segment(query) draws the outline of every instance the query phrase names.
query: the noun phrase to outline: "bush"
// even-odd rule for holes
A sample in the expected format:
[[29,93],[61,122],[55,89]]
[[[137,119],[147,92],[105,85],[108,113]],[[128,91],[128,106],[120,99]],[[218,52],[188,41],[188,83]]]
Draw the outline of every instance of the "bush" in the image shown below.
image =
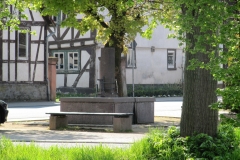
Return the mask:
[[188,138],[187,143],[187,145],[189,149],[189,153],[193,155],[196,158],[218,159],[222,159],[222,157],[226,157],[230,156],[229,153],[233,152],[237,145],[234,133],[234,129],[232,126],[228,125],[222,125],[224,126],[220,126],[219,131],[217,137],[212,137],[205,134],[198,134],[194,136]]
[[[178,128],[174,127],[169,128],[167,132],[154,130],[154,132],[151,132],[147,139],[146,139],[149,144],[148,148],[148,153],[146,159],[187,159],[233,159],[239,157],[236,153],[240,153],[239,144],[239,133],[237,137],[236,132],[232,126],[228,125],[223,125],[219,127],[218,135],[216,137],[212,137],[205,134],[197,134],[190,137],[180,137],[180,133]],[[240,132],[239,128],[237,132]]]
[[240,136],[240,128],[234,128],[229,125],[223,125],[219,127],[218,137],[213,137],[203,134],[199,134],[189,137],[180,137],[180,132],[178,128],[174,127],[170,127],[167,131],[163,129],[154,129],[143,139],[134,143],[131,147],[122,149],[123,148],[111,148],[102,145],[89,147],[85,146],[63,147],[53,146],[49,148],[42,148],[32,143],[30,145],[24,144],[14,144],[9,140],[3,137],[0,139],[0,159],[26,159],[37,159],[66,160],[64,159],[73,160],[86,160],[90,159],[115,160],[123,159],[136,160],[151,160],[155,159],[166,160],[184,160],[186,159],[191,160],[196,159],[213,160],[240,159],[240,150],[239,146]]
[[[149,96],[149,97],[156,96],[156,97],[159,96],[163,97],[170,96],[179,96],[183,95],[182,85],[180,84],[173,84],[157,85],[137,84],[134,87],[134,92],[136,97]],[[128,95],[130,98],[133,94],[132,93],[132,85],[128,85]]]

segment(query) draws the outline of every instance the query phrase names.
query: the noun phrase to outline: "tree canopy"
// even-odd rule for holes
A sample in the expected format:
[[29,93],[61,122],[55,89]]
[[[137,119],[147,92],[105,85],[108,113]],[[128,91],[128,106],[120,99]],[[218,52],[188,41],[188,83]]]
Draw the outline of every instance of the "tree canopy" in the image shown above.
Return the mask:
[[[68,16],[62,23],[61,21],[61,26],[68,26],[73,27],[81,31],[81,34],[84,34],[90,30],[98,30],[97,39],[105,44],[109,43],[110,47],[114,43],[111,37],[114,36],[122,42],[118,45],[123,45],[132,41],[138,33],[145,37],[150,38],[153,31],[152,29],[157,26],[157,22],[156,18],[160,11],[160,0],[152,1],[149,0],[145,1],[122,0],[118,1],[114,0],[101,0],[97,1],[81,0],[64,0],[60,1],[46,0],[23,0],[29,4],[29,8],[40,11],[42,15],[57,15],[61,11]],[[144,31],[143,26],[148,26]],[[80,17],[83,20],[79,21]],[[114,33],[116,35],[111,35]],[[122,40],[121,38],[125,38]]]
[[[161,21],[166,27],[175,31],[175,34],[171,36],[179,39],[185,47],[186,58],[184,86],[185,91],[184,92],[183,111],[181,123],[181,135],[185,136],[194,134],[195,133],[204,133],[215,136],[217,123],[212,123],[212,121],[217,122],[216,115],[209,107],[211,105],[216,107],[213,108],[227,108],[227,106],[239,108],[240,104],[239,81],[240,76],[239,67],[239,30],[240,26],[239,19],[239,1],[233,0],[224,0],[220,1],[216,0],[200,0],[196,1],[192,0],[169,0],[170,5],[163,5],[163,11],[164,15],[161,17]],[[214,79],[217,81],[222,81],[227,84],[228,84],[224,90],[218,89],[217,93],[223,97],[223,102],[219,102],[218,105],[213,105],[215,90],[210,88],[214,87]],[[182,122],[187,124],[186,126],[182,125]],[[205,86],[211,83],[213,85]],[[214,131],[209,128],[215,128]],[[213,99],[209,100],[210,96]],[[202,120],[201,124],[198,122]],[[223,65],[228,67],[222,67]],[[208,116],[204,116],[205,113]],[[206,74],[208,72],[211,74]]]
[[[240,35],[239,31],[240,25],[240,2],[236,0],[206,1],[206,0],[193,1],[189,0],[175,0],[173,4],[166,7],[163,13],[166,15],[162,20],[166,27],[176,31],[176,34],[171,36],[179,38],[178,39],[182,41],[182,44],[189,42],[189,39],[187,38],[185,33],[192,33],[192,26],[199,29],[199,35],[194,35],[195,43],[190,46],[186,46],[185,50],[195,54],[199,52],[203,52],[208,55],[210,59],[209,63],[204,63],[195,58],[196,59],[191,59],[191,65],[188,66],[188,69],[193,69],[197,67],[204,68],[210,71],[217,81],[222,81],[227,85],[225,90],[218,89],[217,93],[225,98],[225,102],[221,103],[222,107],[230,104],[234,108],[240,106],[239,81],[240,76],[239,71],[240,61]],[[210,51],[204,46],[209,45],[211,49]],[[182,10],[187,9],[187,11],[183,14]]]
[[73,27],[79,30],[83,34],[90,30],[97,30],[97,40],[105,45],[105,47],[111,47],[115,48],[115,78],[117,79],[118,91],[118,96],[123,96],[123,90],[121,74],[121,54],[126,52],[127,49],[125,45],[130,43],[135,38],[138,33],[145,37],[150,38],[154,28],[158,25],[157,21],[160,13],[161,13],[161,6],[162,0],[148,0],[144,1],[140,0],[97,0],[99,1],[91,0],[63,0],[59,1],[51,0],[23,0],[30,5],[28,5],[31,9],[40,11],[42,15],[57,15],[60,11],[68,16],[62,23],[61,21],[61,26]]
[[[19,28],[20,20],[21,18],[26,19],[28,18],[26,14],[24,14],[24,11],[28,5],[26,3],[16,0],[1,0],[0,3],[0,30],[5,30],[9,28],[9,30],[13,31],[15,30],[19,30],[23,32],[28,32],[28,30],[21,29]],[[34,33],[36,32],[32,32],[30,33]],[[18,14],[21,13],[23,14]]]

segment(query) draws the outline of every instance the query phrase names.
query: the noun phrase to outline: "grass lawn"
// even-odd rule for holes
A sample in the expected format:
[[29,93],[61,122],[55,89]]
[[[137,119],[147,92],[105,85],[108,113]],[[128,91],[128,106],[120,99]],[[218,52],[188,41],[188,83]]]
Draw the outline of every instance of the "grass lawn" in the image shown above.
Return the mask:
[[227,127],[220,127],[218,137],[213,138],[203,134],[185,138],[179,137],[179,131],[176,127],[172,127],[167,130],[161,129],[153,129],[146,137],[141,140],[136,142],[128,148],[112,148],[100,145],[92,147],[83,146],[69,147],[71,148],[54,146],[48,148],[42,148],[33,143],[29,144],[13,144],[12,141],[5,138],[2,138],[0,142],[0,159],[5,160],[143,160],[156,159],[165,160],[188,159],[188,160],[201,158],[208,159],[218,159],[226,160],[224,159],[236,160],[240,159],[240,150],[239,146],[240,142],[240,129],[229,126]]

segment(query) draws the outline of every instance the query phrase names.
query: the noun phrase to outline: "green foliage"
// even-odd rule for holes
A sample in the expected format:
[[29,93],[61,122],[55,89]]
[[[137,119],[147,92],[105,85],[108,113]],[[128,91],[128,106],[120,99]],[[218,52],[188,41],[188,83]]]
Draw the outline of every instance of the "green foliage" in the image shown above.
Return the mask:
[[[172,96],[182,96],[183,94],[182,85],[180,84],[175,84],[157,85],[144,85],[136,84],[134,88],[134,92],[136,97],[149,96],[149,97],[154,96],[158,97],[159,96],[163,97]],[[128,96],[131,97],[132,95],[132,85],[128,85]]]
[[108,160],[117,160],[121,159],[138,160],[150,160],[156,159],[167,160],[200,159],[213,160],[240,159],[240,150],[239,146],[240,138],[240,128],[234,128],[229,125],[221,125],[219,129],[217,137],[211,137],[205,134],[197,134],[187,138],[180,137],[179,129],[175,127],[171,127],[166,130],[162,128],[150,130],[149,134],[141,140],[136,142],[129,147],[122,149],[123,148],[108,147],[104,145],[92,146],[93,147],[81,146],[65,147],[53,146],[46,148],[40,147],[33,143],[29,144],[14,144],[9,140],[3,137],[0,139],[0,159],[12,160],[19,159],[31,160],[32,159],[40,160],[44,159],[49,160],[66,160],[64,159],[73,160],[87,160],[91,159]]
[[90,0],[63,0],[59,1],[49,0],[21,0],[29,4],[31,9],[40,11],[42,15],[57,15],[61,11],[62,13],[67,15],[67,18],[61,22],[61,26],[73,27],[78,30],[79,30],[82,35],[90,30],[94,31],[96,29],[97,33],[96,39],[107,47],[111,47],[115,48],[115,68],[116,72],[115,77],[117,79],[118,93],[119,96],[123,96],[123,87],[121,77],[121,54],[124,53],[126,54],[128,49],[127,46],[129,44],[133,41],[138,33],[148,38],[149,38],[152,33],[153,28],[155,28],[157,24],[157,19],[156,17],[160,16],[161,11],[160,7],[162,0],[147,1],[137,0],[138,1],[132,0],[102,0],[96,1]]
[[197,134],[190,137],[185,137],[187,138],[180,137],[180,133],[178,128],[174,127],[169,128],[167,132],[163,131],[155,130],[149,134],[147,140],[149,144],[146,149],[147,155],[147,159],[206,159],[216,159],[221,160],[230,159],[240,156],[236,154],[239,153],[239,134],[240,130],[239,128],[235,129],[229,125],[221,125],[219,129],[217,137],[212,137],[205,134]]
[[234,127],[240,127],[240,114],[235,114],[231,113],[233,114],[222,114],[220,115],[221,123],[221,124],[226,125],[230,125]]
[[23,13],[25,9],[26,7],[27,9],[27,4],[21,1],[17,0],[1,0],[0,3],[0,30],[5,30],[9,28],[11,30],[9,31],[19,30],[22,32],[29,32],[32,34],[36,34],[36,32],[35,31],[31,31],[24,29],[19,28],[20,20],[21,19],[28,19],[27,15]]
[[63,97],[96,97],[95,94],[89,94],[75,93],[58,93],[60,92],[56,93],[56,102],[59,102],[60,98]]
[[[171,5],[163,5],[163,15],[160,19],[162,24],[163,24],[168,28],[175,31],[172,36],[178,38],[181,42],[181,44],[185,44],[185,49],[186,53],[190,53],[193,55],[189,61],[191,63],[186,67],[192,70],[198,68],[203,68],[211,71],[212,74],[217,81],[222,81],[227,87],[223,90],[218,89],[217,94],[223,97],[223,101],[215,104],[215,108],[226,109],[230,109],[236,113],[240,112],[240,94],[239,90],[240,82],[239,83],[240,75],[240,50],[239,45],[240,37],[239,30],[240,26],[239,19],[239,13],[240,1],[235,0],[229,1],[221,0],[223,1],[212,1],[200,0],[196,1],[186,0],[170,0],[167,4]],[[200,53],[208,54],[209,62],[202,62],[200,59]]]
[[180,137],[180,131],[176,127],[172,127],[168,129],[167,133],[164,131],[152,130],[154,131],[150,133],[148,138],[147,140],[149,143],[151,151],[151,155],[150,153],[147,158],[152,159],[164,159],[162,160],[169,159],[186,159],[185,153],[185,149],[184,144],[186,143],[185,139]]
[[[152,31],[156,26],[157,22],[155,17],[161,12],[159,5],[163,2],[160,0],[143,2],[142,0],[137,1],[127,0],[129,1],[122,0],[118,1],[112,0],[107,0],[93,1],[83,0],[79,1],[73,0],[64,0],[60,1],[46,0],[24,0],[25,3],[33,4],[29,6],[31,9],[40,11],[44,15],[57,15],[60,11],[69,16],[60,24],[63,26],[73,27],[81,31],[81,34],[85,34],[88,30],[97,30],[97,39],[101,42],[105,44],[107,43],[111,46],[123,45],[127,44],[133,40],[138,33],[150,38]],[[141,28],[148,26],[149,28],[145,31]],[[78,20],[80,16],[77,15],[82,15],[81,17],[81,21]],[[119,44],[115,44],[115,40],[117,40]]]
[[227,157],[229,156],[228,154],[230,153],[240,144],[236,143],[236,139],[234,133],[234,129],[232,126],[228,125],[222,125],[224,126],[220,126],[219,131],[217,137],[212,137],[205,134],[198,134],[194,136],[188,138],[187,143],[187,145],[189,149],[189,153],[190,153],[196,158],[218,159],[223,159],[223,157]]

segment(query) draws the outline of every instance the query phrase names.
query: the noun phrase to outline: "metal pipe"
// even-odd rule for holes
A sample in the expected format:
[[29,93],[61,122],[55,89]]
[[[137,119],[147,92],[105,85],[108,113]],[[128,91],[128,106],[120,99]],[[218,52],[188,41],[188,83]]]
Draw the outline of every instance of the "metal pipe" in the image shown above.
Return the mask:
[[135,51],[133,42],[131,43],[132,51],[132,87],[133,97],[135,97],[134,91],[135,93],[134,88],[134,67],[135,63],[134,54]]

